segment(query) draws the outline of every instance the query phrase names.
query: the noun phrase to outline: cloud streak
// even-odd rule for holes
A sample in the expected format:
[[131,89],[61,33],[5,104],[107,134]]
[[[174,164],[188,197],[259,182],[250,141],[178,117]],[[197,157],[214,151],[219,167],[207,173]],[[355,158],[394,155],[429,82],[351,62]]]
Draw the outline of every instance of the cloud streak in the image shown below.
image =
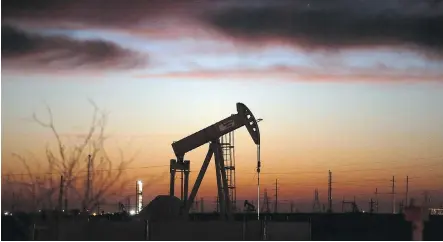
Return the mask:
[[14,27],[7,25],[2,25],[2,67],[9,69],[19,68],[20,69],[53,69],[60,70],[87,69],[132,68],[144,64],[144,59],[133,52],[129,50],[122,48],[114,43],[100,40],[85,40],[83,41],[71,39],[63,36],[47,36],[28,33]]
[[318,68],[302,66],[294,66],[276,65],[265,68],[256,69],[252,68],[236,69],[225,70],[227,69],[198,70],[178,72],[172,72],[161,74],[146,74],[136,75],[135,78],[144,78],[149,79],[153,78],[178,79],[209,80],[231,80],[236,81],[240,80],[247,81],[269,81],[310,82],[369,82],[392,83],[421,82],[428,82],[443,83],[443,72],[426,70],[418,68],[408,70],[396,68],[390,68],[384,65],[380,65],[369,67],[347,67],[338,69],[325,67]]

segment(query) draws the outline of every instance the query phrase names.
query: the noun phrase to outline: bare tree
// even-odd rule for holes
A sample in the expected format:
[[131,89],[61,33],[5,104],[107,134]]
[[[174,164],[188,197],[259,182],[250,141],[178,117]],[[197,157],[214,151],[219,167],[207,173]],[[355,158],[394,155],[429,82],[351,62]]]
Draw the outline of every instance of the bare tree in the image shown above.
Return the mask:
[[[136,155],[129,158],[125,158],[121,149],[119,151],[119,159],[113,160],[107,153],[105,147],[105,142],[108,137],[104,136],[108,118],[108,113],[101,110],[98,107],[92,100],[88,100],[93,108],[93,115],[88,131],[83,135],[76,136],[76,142],[72,143],[67,142],[58,131],[55,125],[51,108],[46,104],[48,116],[46,122],[41,119],[34,113],[31,119],[36,123],[42,127],[50,130],[56,142],[55,149],[48,144],[45,151],[45,166],[41,166],[42,162],[34,156],[30,156],[31,160],[19,154],[12,154],[25,168],[28,178],[26,182],[15,177],[11,176],[8,180],[8,184],[22,186],[30,197],[33,202],[33,209],[35,209],[43,204],[53,208],[54,195],[58,192],[60,175],[64,177],[64,190],[69,192],[82,202],[83,206],[88,209],[92,209],[109,194],[113,192],[113,189],[122,187],[128,184],[133,179],[127,178],[125,180],[124,172],[128,165],[135,159]],[[88,164],[88,159],[91,160],[92,166],[90,171],[93,175],[92,178],[93,192],[81,190],[90,187],[86,185]],[[38,167],[32,170],[29,165],[30,161]]]

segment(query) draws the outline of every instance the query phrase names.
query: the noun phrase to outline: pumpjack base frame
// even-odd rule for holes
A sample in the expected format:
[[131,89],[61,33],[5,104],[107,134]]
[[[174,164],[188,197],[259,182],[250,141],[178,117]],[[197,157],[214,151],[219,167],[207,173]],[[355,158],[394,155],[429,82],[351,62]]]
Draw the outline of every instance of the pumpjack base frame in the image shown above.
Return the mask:
[[186,201],[188,196],[189,173],[190,171],[190,162],[189,160],[185,160],[182,162],[179,161],[171,158],[170,163],[170,196],[174,196],[175,190],[175,180],[176,172],[177,172],[181,173],[182,177],[181,188],[181,195],[180,199],[183,201]]
[[220,208],[220,212],[223,219],[229,219],[232,217],[231,204],[228,187],[227,181],[226,172],[224,168],[224,164],[221,145],[218,139],[213,141],[209,144],[209,148],[202,166],[197,177],[195,184],[192,190],[188,200],[183,201],[184,203],[184,208],[183,215],[187,215],[194,201],[208,167],[211,160],[213,156],[215,165],[218,193]]

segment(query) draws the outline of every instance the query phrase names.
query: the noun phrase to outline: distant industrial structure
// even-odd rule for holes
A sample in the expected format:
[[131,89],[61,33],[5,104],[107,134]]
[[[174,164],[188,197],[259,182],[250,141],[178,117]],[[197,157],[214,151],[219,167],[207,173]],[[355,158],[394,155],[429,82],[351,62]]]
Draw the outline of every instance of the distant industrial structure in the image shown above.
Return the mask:
[[135,213],[138,214],[143,208],[143,182],[140,180],[139,179],[136,183],[136,204]]

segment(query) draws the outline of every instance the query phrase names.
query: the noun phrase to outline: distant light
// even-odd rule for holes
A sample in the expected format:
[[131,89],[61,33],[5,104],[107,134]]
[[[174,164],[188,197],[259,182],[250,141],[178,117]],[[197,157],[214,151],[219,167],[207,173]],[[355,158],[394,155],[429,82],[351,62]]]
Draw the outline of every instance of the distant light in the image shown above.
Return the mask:
[[7,215],[5,216],[9,215],[9,212],[5,211],[7,212],[4,212],[4,215]]
[[41,212],[41,210],[38,211]]
[[95,212],[91,215],[96,216],[97,214]]
[[138,193],[142,193],[143,188],[143,184],[141,180],[139,180],[138,179],[137,184]]
[[131,215],[135,215],[136,214],[135,210],[130,210],[129,213]]
[[65,210],[62,210],[62,212],[65,212]]
[[365,213],[364,209],[362,212]]

